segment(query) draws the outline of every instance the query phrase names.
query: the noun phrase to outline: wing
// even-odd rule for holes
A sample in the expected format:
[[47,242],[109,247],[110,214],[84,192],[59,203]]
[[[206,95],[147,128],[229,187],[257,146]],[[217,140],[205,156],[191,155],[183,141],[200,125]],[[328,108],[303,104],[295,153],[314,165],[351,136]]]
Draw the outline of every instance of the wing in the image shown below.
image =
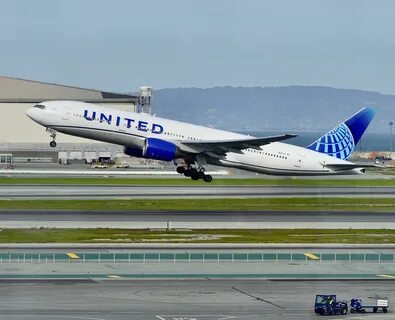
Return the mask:
[[232,152],[241,153],[243,149],[252,148],[257,149],[261,146],[274,142],[280,141],[296,137],[298,135],[290,134],[284,134],[286,135],[270,136],[271,137],[252,138],[233,140],[223,140],[201,141],[180,141],[181,147],[184,151],[194,153],[200,153],[207,152],[214,153],[220,155],[224,154],[228,152]]

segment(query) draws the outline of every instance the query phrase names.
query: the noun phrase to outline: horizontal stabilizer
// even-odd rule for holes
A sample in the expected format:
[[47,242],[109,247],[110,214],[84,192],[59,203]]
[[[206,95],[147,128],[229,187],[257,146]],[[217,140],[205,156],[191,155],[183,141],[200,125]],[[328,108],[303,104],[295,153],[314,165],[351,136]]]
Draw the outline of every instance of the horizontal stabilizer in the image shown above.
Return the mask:
[[346,163],[342,164],[324,164],[324,166],[335,171],[350,170],[359,168],[376,167],[381,167],[377,165],[369,163],[368,164],[358,163]]

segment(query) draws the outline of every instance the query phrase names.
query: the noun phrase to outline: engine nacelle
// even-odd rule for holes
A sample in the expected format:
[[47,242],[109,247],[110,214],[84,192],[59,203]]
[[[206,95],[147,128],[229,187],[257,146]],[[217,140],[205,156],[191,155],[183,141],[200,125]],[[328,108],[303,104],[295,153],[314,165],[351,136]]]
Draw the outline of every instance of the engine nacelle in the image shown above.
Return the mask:
[[143,151],[143,156],[147,158],[158,160],[167,161],[172,161],[176,157],[177,151],[177,146],[173,143],[165,140],[154,138],[146,138],[145,145]]
[[135,157],[142,158],[144,157],[142,148],[132,147],[124,147],[124,153],[127,155]]
[[145,144],[143,148],[133,147],[127,147],[129,146],[124,147],[124,153],[127,155],[140,158],[144,158],[165,161],[172,161],[176,156],[178,151],[177,146],[173,143],[165,140],[154,138],[148,138],[145,140]]

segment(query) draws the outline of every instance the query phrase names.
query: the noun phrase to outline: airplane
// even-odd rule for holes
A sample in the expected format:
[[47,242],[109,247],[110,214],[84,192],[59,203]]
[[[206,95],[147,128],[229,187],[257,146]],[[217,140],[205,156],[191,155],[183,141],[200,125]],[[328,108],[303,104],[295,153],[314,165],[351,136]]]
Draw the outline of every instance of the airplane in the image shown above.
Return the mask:
[[43,102],[33,106],[26,111],[27,116],[42,126],[46,127],[52,138],[50,147],[56,147],[56,132],[106,142],[123,146],[125,155],[143,158],[174,162],[177,172],[195,180],[202,179],[206,182],[212,182],[212,176],[204,172],[207,164],[236,168],[263,174],[300,176],[358,174],[365,172],[366,165],[357,164],[347,161],[375,114],[374,110],[367,106],[305,148],[281,142],[297,136],[290,134],[262,137],[256,137],[162,118],[143,113],[129,112],[78,101],[62,101]]

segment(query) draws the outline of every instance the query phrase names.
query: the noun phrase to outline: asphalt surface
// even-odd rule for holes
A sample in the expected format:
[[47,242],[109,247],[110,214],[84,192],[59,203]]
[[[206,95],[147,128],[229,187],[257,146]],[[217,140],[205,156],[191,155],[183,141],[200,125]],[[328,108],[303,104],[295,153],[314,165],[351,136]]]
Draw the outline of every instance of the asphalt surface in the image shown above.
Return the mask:
[[236,197],[243,198],[270,197],[357,197],[375,198],[382,197],[395,197],[395,187],[307,187],[259,186],[140,186],[123,186],[83,185],[0,185],[0,199],[113,199],[146,198],[206,198],[225,197],[232,198]]
[[395,212],[384,213],[353,212],[327,212],[323,211],[303,212],[292,211],[220,212],[195,211],[177,212],[172,211],[166,212],[124,212],[90,211],[10,210],[0,210],[0,223],[3,228],[21,228],[44,227],[71,228],[96,228],[101,227],[124,228],[164,228],[168,227],[173,228],[254,228],[258,229],[271,228],[356,228],[370,229],[383,228],[391,229],[395,228]]
[[[109,281],[75,280],[34,281],[26,282],[11,281],[1,282],[0,319],[23,320],[27,319],[38,320],[46,319],[103,320],[235,320],[286,319],[317,319],[312,309],[316,293],[338,294],[338,299],[348,300],[354,297],[366,297],[387,296],[391,303],[395,298],[395,290],[394,281],[310,281],[306,282],[290,281],[223,280],[156,280],[122,281],[114,279]],[[340,318],[345,319],[394,319],[392,303],[388,314],[379,313],[368,315],[348,315]]]

